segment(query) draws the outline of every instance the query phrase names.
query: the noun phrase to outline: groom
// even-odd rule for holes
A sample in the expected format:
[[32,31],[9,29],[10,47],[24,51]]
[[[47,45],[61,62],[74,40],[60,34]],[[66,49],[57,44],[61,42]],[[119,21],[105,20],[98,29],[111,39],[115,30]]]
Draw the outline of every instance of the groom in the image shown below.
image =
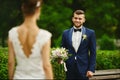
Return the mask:
[[83,24],[85,21],[85,14],[83,10],[76,10],[73,14],[72,20],[73,24],[74,24],[72,28],[69,29],[64,31],[62,37],[62,47],[66,48],[70,54],[72,54],[66,61],[66,67],[67,69],[66,74],[66,78],[67,80],[70,79],[76,79],[85,80],[89,80],[89,77],[92,77],[95,70],[96,56],[96,41],[95,34],[94,30],[89,29],[83,26]]

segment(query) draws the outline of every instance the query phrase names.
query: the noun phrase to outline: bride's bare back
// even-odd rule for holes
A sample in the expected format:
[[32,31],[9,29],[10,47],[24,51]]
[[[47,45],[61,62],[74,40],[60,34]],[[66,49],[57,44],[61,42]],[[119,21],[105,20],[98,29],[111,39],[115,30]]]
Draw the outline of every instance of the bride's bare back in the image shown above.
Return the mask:
[[21,26],[19,27],[18,28],[18,33],[19,37],[18,37],[21,45],[23,49],[24,53],[26,56],[26,57],[30,57],[29,56],[31,53],[31,51],[36,40],[37,34],[38,36],[39,29],[37,28],[32,27],[34,28],[31,27],[27,27]]

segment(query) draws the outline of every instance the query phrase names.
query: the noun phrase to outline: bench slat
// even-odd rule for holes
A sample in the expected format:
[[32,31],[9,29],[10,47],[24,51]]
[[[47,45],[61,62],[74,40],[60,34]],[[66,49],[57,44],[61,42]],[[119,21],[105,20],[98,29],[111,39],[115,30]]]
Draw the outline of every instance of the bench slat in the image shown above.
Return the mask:
[[103,79],[101,80],[108,79],[120,79],[120,75],[118,74],[116,75],[112,75],[100,76],[94,76],[91,78],[89,79],[92,80],[96,80]]
[[111,79],[120,79],[120,69],[112,69],[108,70],[96,70],[93,77],[89,79],[92,80],[98,80]]
[[95,75],[105,75],[116,74],[120,74],[120,69],[113,69],[109,70],[96,70],[94,74]]

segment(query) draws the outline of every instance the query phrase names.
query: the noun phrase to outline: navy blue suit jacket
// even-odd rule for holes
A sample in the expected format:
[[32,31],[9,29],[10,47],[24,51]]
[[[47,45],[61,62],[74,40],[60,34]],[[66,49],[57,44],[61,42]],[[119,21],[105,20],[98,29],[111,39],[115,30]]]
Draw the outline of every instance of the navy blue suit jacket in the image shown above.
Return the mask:
[[[79,73],[84,74],[86,74],[87,71],[91,71],[93,72],[95,71],[96,55],[96,39],[94,30],[89,29],[84,27],[82,27],[82,36],[85,35],[87,36],[86,39],[83,39],[83,36],[80,44],[80,45],[77,52],[75,52],[75,50],[72,45],[72,39],[73,27],[69,29],[64,31],[62,37],[62,47],[66,48],[67,49],[68,49],[69,54],[73,54],[66,60],[66,66],[68,71],[72,71],[77,68],[78,68],[79,72]],[[74,63],[78,64],[77,65],[77,67],[74,67]],[[75,58],[76,56],[76,60]]]

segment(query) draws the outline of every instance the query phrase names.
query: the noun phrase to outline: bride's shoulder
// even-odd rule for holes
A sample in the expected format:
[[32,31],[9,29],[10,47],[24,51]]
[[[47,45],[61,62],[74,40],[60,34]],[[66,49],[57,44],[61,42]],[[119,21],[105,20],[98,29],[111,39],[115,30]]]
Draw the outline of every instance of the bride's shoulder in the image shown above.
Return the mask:
[[40,29],[38,40],[38,41],[44,45],[50,38],[51,40],[52,35],[50,31],[49,33],[49,31],[44,29]]
[[47,35],[52,36],[52,33],[47,30],[43,29],[40,29],[40,33],[41,31],[42,35],[47,36]]
[[12,27],[8,32],[10,34],[14,34],[16,32],[17,28],[17,25],[16,27]]
[[18,37],[17,32],[17,27],[12,27],[8,32],[8,36],[11,40],[15,40],[16,38],[17,35]]

